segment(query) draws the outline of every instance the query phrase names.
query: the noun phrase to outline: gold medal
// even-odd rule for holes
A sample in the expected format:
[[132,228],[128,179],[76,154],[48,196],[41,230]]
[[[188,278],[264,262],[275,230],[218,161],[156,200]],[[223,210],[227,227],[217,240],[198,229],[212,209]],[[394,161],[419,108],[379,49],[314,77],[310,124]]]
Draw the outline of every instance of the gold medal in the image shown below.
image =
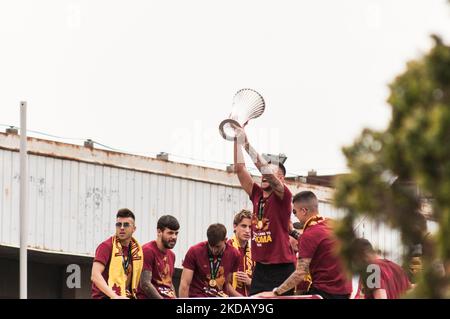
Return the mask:
[[263,224],[262,220],[259,220],[257,225],[258,229],[262,229],[263,225]]
[[209,281],[209,286],[211,287],[215,287],[217,284],[216,280],[212,279]]

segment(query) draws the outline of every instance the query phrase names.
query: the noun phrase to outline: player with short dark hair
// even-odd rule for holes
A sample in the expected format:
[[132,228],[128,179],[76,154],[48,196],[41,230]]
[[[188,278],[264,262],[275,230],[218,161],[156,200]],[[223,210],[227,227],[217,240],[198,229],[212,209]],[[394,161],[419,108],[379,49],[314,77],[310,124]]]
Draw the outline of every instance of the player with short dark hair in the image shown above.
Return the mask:
[[[281,162],[269,163],[251,146],[243,129],[235,127],[237,136],[234,145],[234,167],[241,185],[244,190],[249,196],[253,204],[251,250],[252,248],[252,258],[256,264],[253,273],[253,277],[250,291],[251,295],[267,290],[271,290],[281,284],[295,269],[295,255],[290,244],[289,235],[291,224],[290,220],[292,209],[292,195],[289,189],[284,183],[286,169]],[[261,184],[255,183],[246,168],[242,148],[244,148],[262,175]],[[285,293],[292,294],[294,290]]]
[[141,246],[132,236],[136,229],[135,222],[135,216],[131,210],[124,208],[118,211],[116,215],[116,234],[106,240],[97,247],[93,264],[91,277],[92,283],[92,298],[96,299],[115,298],[135,298],[143,265],[143,254]]

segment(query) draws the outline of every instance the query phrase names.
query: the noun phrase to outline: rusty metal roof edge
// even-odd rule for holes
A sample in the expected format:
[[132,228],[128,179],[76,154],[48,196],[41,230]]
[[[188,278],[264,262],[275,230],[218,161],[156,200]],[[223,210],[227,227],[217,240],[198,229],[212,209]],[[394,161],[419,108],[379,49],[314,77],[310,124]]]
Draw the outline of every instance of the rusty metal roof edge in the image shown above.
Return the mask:
[[[94,257],[94,254],[72,253],[70,252],[53,250],[48,248],[43,247],[45,248],[29,246],[28,245],[27,250],[31,251],[42,252],[58,255],[64,255],[77,257],[92,258]],[[0,246],[19,249],[21,245],[7,244],[9,243],[0,242]]]

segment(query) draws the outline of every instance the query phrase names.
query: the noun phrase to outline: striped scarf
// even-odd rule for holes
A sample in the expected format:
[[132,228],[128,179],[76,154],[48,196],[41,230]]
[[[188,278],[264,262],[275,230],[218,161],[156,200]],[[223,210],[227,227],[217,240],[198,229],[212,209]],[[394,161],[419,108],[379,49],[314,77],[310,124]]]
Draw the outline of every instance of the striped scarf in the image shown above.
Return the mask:
[[[245,253],[243,257],[243,271],[248,274],[247,275],[251,277],[254,265],[254,264],[251,257],[251,252],[250,245],[248,242],[245,248]],[[232,279],[232,284],[233,288],[238,289],[247,297],[248,293],[246,285],[242,285],[241,283],[238,283],[237,277],[237,273],[233,273]],[[231,242],[232,246],[238,250],[240,253],[242,247],[240,246],[240,242],[236,236],[235,233],[231,239]]]

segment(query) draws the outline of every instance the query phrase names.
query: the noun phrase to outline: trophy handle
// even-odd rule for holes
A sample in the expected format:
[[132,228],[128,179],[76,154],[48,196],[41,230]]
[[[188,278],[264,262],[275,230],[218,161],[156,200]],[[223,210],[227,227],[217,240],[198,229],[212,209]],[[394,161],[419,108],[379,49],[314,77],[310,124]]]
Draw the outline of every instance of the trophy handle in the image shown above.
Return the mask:
[[[232,141],[234,141],[235,137],[235,135],[226,134],[224,126],[226,125],[229,126],[234,125],[238,127],[241,127],[241,125],[236,121],[232,119],[226,119],[222,121],[219,126],[219,131],[222,137],[227,140]],[[244,127],[246,123],[247,124],[246,122],[244,125]]]

